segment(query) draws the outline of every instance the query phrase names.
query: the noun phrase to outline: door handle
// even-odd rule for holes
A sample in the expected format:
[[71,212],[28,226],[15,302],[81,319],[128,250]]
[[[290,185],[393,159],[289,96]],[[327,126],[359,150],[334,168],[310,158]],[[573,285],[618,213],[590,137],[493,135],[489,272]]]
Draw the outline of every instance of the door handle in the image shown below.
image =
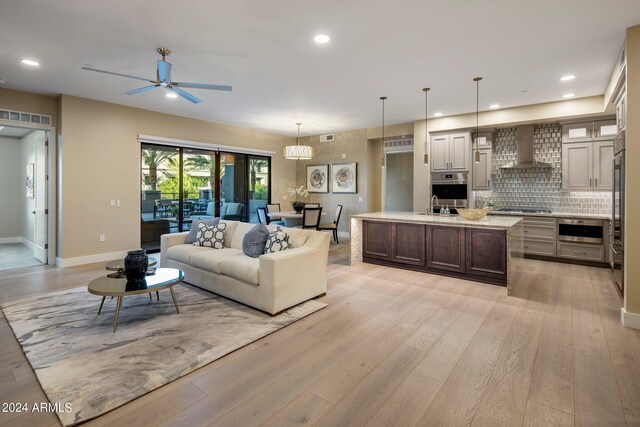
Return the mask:
[[598,182],[596,177],[595,179],[595,187],[599,186],[598,185]]
[[33,213],[31,214],[34,214],[35,216],[36,212],[35,210],[31,212]]

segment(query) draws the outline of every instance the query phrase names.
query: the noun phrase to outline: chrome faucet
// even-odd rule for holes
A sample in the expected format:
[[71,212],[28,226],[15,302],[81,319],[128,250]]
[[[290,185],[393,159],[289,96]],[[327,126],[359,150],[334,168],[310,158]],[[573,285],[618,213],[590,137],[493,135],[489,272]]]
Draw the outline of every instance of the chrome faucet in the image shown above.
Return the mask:
[[434,199],[436,204],[438,203],[438,199],[436,195],[433,195],[431,199],[430,208],[428,214],[429,215],[434,215]]

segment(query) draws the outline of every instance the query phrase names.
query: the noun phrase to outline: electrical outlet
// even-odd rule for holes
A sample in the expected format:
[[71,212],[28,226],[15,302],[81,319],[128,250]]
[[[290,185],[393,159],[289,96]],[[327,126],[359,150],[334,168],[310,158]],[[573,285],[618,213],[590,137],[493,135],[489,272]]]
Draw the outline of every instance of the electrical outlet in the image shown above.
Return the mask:
[[116,205],[116,201],[112,199],[111,201],[110,199],[110,207],[115,207]]
[[99,241],[101,242],[105,242],[106,240],[106,236],[104,234],[100,234],[102,235],[99,235]]
[[346,154],[343,153],[341,156],[341,159],[344,159],[342,160],[346,159]]

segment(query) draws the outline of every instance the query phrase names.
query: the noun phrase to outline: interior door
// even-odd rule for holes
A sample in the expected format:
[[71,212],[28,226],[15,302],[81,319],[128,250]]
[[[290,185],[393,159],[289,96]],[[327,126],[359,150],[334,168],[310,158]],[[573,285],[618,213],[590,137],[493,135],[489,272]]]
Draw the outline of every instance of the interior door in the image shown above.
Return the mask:
[[33,211],[35,224],[34,225],[34,257],[43,263],[47,264],[48,232],[47,225],[48,219],[47,196],[47,141],[45,132],[38,132],[35,138],[34,186],[35,210]]

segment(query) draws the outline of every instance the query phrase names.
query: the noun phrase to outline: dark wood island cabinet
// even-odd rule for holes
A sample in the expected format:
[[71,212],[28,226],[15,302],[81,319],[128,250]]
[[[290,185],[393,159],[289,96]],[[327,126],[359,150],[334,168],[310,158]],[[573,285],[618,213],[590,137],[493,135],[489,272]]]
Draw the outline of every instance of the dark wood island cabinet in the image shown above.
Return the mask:
[[502,218],[504,221],[489,219],[483,222],[472,222],[456,217],[420,216],[416,214],[406,214],[399,219],[400,213],[377,213],[352,216],[352,231],[355,240],[359,234],[361,238],[360,246],[352,241],[352,260],[384,265],[462,278],[505,286],[509,285],[510,259],[521,256],[521,240],[518,247],[518,238],[511,235],[511,228],[515,226],[521,218]]

